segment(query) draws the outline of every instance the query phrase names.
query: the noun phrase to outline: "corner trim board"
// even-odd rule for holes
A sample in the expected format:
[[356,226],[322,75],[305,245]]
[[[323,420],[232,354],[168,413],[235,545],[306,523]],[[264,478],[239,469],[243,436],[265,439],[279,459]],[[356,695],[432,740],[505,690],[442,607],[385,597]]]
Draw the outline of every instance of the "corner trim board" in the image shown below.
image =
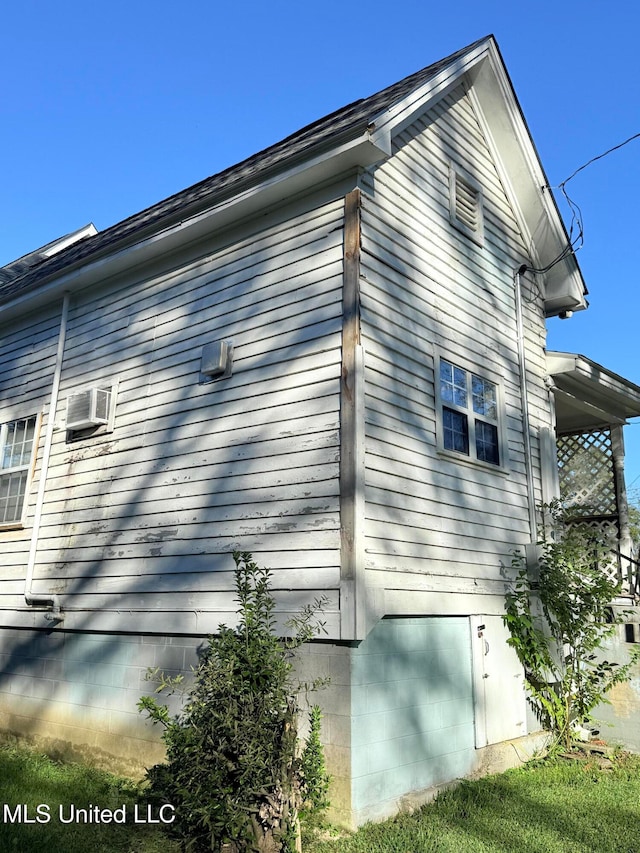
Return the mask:
[[364,507],[364,351],[360,342],[360,292],[361,196],[358,188],[345,195],[344,237],[342,351],[340,414],[340,503],[341,537],[341,639],[362,639],[367,633],[364,587],[364,556],[363,535]]

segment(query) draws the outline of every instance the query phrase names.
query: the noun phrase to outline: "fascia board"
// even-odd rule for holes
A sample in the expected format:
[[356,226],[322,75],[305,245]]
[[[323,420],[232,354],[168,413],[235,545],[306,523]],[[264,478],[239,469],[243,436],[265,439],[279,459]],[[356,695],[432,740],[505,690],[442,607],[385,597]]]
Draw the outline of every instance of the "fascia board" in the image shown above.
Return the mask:
[[599,408],[622,422],[629,417],[640,416],[640,387],[585,357],[578,354],[553,352],[548,352],[546,365],[548,372],[560,390]]
[[266,208],[270,208],[353,172],[355,182],[357,170],[385,160],[388,154],[373,142],[368,131],[364,131],[358,137],[345,141],[337,147],[318,153],[313,157],[223,200],[204,210],[155,230],[149,235],[106,250],[100,257],[84,259],[75,268],[58,271],[50,281],[33,290],[20,294],[0,308],[0,323],[31,310],[58,297],[65,291],[75,291],[94,284],[197,242],[213,232],[228,228],[239,220],[250,218]]
[[484,59],[493,43],[492,38],[487,38],[463,56],[453,61],[421,86],[413,90],[401,101],[374,117],[372,121],[372,140],[391,154],[391,139],[414,122],[417,118],[451,91],[476,64]]
[[[371,139],[390,153],[392,139],[464,80],[472,97],[479,119],[528,246],[530,259],[539,269],[548,264],[567,246],[568,238],[553,196],[546,190],[547,180],[494,39],[488,37],[463,56],[452,62],[422,86],[412,91],[403,100],[373,118]],[[586,288],[575,259],[572,255],[552,269],[545,279],[546,299],[545,306],[547,315],[552,316],[567,310],[577,311],[586,308],[584,296]],[[514,259],[514,266],[518,267],[523,259]]]
[[[558,244],[558,251],[566,245],[566,234],[557,209],[544,190],[547,180],[511,85],[496,47],[493,43],[487,53],[488,60],[470,76],[477,104],[482,111],[485,125],[491,136],[494,148],[502,164],[502,168],[510,177],[528,232],[535,241],[538,221],[549,221]],[[544,263],[551,259],[540,256],[539,262]]]
[[[531,260],[539,269],[555,259],[568,244],[568,236],[554,199],[547,187],[547,179],[495,42],[491,40],[487,46],[484,62],[475,64],[469,73],[470,91],[481,124],[530,252]],[[586,288],[574,256],[570,255],[546,274],[546,310],[548,317],[566,310],[581,310],[586,308],[585,294]]]

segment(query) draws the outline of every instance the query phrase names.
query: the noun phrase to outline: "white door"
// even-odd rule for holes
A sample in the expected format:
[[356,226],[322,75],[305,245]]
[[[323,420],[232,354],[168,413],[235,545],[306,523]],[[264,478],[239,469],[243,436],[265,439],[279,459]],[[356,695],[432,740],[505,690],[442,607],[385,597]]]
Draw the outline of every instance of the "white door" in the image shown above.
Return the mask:
[[475,615],[470,618],[472,647],[475,718],[475,736],[477,748],[526,735],[526,699],[523,670],[515,652],[507,643],[509,633],[500,616]]

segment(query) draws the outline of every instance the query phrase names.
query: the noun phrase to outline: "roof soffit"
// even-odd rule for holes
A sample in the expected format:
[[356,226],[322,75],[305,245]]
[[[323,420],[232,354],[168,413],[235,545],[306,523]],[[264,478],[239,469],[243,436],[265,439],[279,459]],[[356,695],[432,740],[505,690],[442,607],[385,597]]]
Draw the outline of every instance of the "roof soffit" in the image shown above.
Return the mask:
[[[374,118],[371,140],[390,153],[392,139],[464,80],[492,153],[502,181],[529,248],[530,258],[514,258],[514,269],[525,262],[540,269],[551,263],[568,245],[569,239],[554,198],[546,187],[548,182],[527,126],[507,71],[494,38],[488,36],[454,59],[430,79]],[[587,290],[575,258],[572,254],[555,266],[545,275],[546,307],[549,316],[568,310],[586,309],[585,295]]]
[[553,381],[557,405],[558,427],[559,432],[626,422],[627,418],[640,416],[640,387],[585,357],[575,353],[547,352],[547,370]]
[[[540,269],[552,263],[568,246],[569,238],[561,216],[551,191],[547,189],[548,181],[506,69],[495,41],[491,40],[484,62],[476,64],[469,74],[471,95],[503,183],[529,248],[530,258],[522,260]],[[549,317],[567,310],[581,310],[587,307],[585,296],[587,289],[575,257],[571,252],[566,258],[553,266],[544,276],[546,312]]]
[[[38,274],[39,281],[17,283],[16,291],[4,293],[4,303],[27,305],[34,288],[84,287],[97,276],[104,277],[113,263],[115,273],[132,263],[143,262],[152,252],[167,251],[194,241],[214,227],[227,227],[240,217],[252,215],[260,209],[352,171],[379,163],[391,154],[391,139],[465,79],[481,113],[514,199],[514,208],[531,243],[534,263],[541,266],[567,245],[566,233],[553,198],[541,189],[547,182],[494,39],[489,36],[370,97],[346,106],[249,159],[101,232],[78,253],[65,256],[60,265],[46,264]],[[556,289],[559,295],[549,313],[584,307],[584,284],[573,255],[546,278],[547,295],[551,301],[550,282],[555,277],[560,283]]]

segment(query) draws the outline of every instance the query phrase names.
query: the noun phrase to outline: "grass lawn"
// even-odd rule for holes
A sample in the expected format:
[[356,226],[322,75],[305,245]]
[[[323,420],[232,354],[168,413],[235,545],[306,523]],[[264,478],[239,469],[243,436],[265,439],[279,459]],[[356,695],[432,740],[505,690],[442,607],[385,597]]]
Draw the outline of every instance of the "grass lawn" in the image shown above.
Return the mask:
[[419,853],[426,850],[444,853],[572,853],[640,853],[640,757],[621,756],[610,770],[600,769],[594,761],[574,762],[559,759],[554,762],[542,763],[473,782],[464,782],[415,814],[402,816],[384,823],[367,825],[355,834],[328,842],[317,842],[305,849],[305,853]]
[[[594,760],[542,762],[475,782],[466,782],[440,796],[437,801],[412,815],[404,815],[382,824],[368,825],[353,835],[344,834],[327,841],[316,840],[305,845],[304,853],[421,853],[428,850],[443,853],[593,853],[640,853],[640,757],[623,755],[614,760],[613,769],[600,769]],[[139,789],[133,783],[77,765],[62,765],[22,748],[4,747],[0,749],[0,852],[11,853],[178,853],[179,848],[156,827],[134,823],[134,806],[138,802],[140,819],[148,816]],[[78,808],[126,809],[127,823],[62,823],[58,807],[63,806],[62,817],[68,820],[72,803]],[[38,818],[37,805],[48,805],[39,816],[50,816],[48,823],[9,822],[19,804],[25,804],[30,821]]]
[[[134,806],[138,804],[138,819],[147,819],[147,813],[138,788],[134,783],[78,765],[63,765],[23,748],[0,747],[0,852],[5,853],[161,853],[178,853],[179,848],[154,826],[135,822]],[[79,809],[97,805],[100,809],[121,810],[114,816],[127,818],[127,823],[65,823],[61,821],[76,818],[70,810],[72,805]],[[25,815],[31,820],[44,822],[25,823]],[[19,812],[15,811],[19,804],[27,807]]]

